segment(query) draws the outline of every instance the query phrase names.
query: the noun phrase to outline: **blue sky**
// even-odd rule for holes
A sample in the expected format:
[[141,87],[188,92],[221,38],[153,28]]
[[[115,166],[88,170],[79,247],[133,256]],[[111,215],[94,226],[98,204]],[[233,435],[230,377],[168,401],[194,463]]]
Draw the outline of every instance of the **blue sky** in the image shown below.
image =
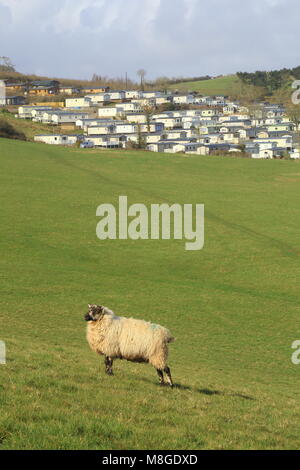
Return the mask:
[[261,69],[272,69],[300,65],[299,48],[299,32],[300,4],[299,0],[196,0],[0,0],[0,55],[9,56],[19,71],[59,77],[90,78],[94,72],[111,77],[124,76],[127,71],[130,78],[136,78],[136,71],[141,68],[146,69],[149,80],[161,76],[187,76],[214,75]]

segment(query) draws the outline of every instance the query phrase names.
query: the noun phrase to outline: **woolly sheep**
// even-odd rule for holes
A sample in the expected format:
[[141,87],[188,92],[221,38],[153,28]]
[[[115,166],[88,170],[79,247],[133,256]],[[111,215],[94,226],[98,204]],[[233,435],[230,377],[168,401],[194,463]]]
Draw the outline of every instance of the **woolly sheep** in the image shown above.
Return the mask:
[[170,369],[167,364],[168,349],[167,344],[175,340],[170,332],[162,326],[141,320],[116,316],[113,311],[103,306],[93,305],[88,304],[89,311],[84,318],[88,322],[87,329],[87,339],[91,349],[97,353],[105,356],[105,370],[107,374],[113,375],[112,365],[114,359],[124,359],[134,362],[148,362],[156,368],[160,384],[164,385],[164,372],[166,375],[168,384],[173,387]]

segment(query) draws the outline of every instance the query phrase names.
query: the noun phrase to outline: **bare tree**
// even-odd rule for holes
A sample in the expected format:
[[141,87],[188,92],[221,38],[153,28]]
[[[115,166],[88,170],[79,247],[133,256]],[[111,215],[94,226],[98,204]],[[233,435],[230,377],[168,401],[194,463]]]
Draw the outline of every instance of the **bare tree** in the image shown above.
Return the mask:
[[140,86],[142,91],[144,91],[144,81],[147,71],[143,69],[139,69],[137,72],[137,74],[140,78]]
[[5,56],[0,56],[0,71],[7,72],[15,72],[15,67],[12,62],[10,58]]

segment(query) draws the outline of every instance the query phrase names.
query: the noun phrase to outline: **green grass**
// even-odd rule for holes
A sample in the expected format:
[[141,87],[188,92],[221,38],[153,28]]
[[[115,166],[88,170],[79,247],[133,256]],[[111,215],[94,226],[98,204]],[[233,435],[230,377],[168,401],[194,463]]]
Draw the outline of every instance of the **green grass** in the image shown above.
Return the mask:
[[[1,229],[0,337],[7,345],[7,365],[0,365],[0,449],[299,449],[299,368],[291,363],[291,343],[299,338],[299,163],[290,161],[259,161],[235,158],[163,155],[144,152],[87,151],[0,139],[1,191]],[[118,314],[130,315],[167,326],[178,340],[170,346],[170,365],[177,388],[171,389],[158,387],[155,370],[151,366],[115,361],[115,377],[104,376],[102,359],[90,351],[86,341],[83,315],[87,310],[87,303],[101,303],[110,307]],[[118,195],[127,195],[130,203],[205,203],[205,248],[197,253],[184,251],[184,241],[99,241],[95,235],[97,206],[103,202],[117,203]]]
[[234,90],[235,85],[240,81],[235,75],[230,75],[208,80],[198,81],[184,82],[172,85],[170,88],[174,90],[185,91],[197,92],[204,95],[230,95]]
[[[0,118],[6,121],[12,125],[18,132],[22,132],[25,136],[28,141],[34,141],[34,136],[40,134],[51,134],[55,133],[70,134],[80,134],[81,130],[79,129],[75,130],[61,129],[61,126],[51,125],[46,124],[38,122],[34,122],[30,119],[24,119],[16,118],[13,113],[5,112],[0,112]],[[17,115],[17,109],[16,112]]]

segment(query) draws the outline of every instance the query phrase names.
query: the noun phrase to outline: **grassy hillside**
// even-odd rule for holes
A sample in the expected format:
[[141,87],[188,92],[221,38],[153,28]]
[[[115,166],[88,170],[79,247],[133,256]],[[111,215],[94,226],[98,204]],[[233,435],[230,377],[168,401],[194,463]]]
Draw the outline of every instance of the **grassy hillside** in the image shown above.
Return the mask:
[[17,132],[20,132],[25,134],[27,140],[32,141],[34,140],[34,136],[40,134],[50,134],[54,133],[73,134],[81,134],[81,129],[75,130],[69,130],[63,129],[62,131],[60,126],[53,126],[45,124],[38,122],[34,122],[31,120],[15,118],[14,114],[6,112],[0,112],[0,119],[5,121],[12,125]]
[[172,85],[168,88],[182,92],[196,92],[205,95],[225,95],[238,100],[242,103],[246,104],[256,100],[267,100],[276,103],[280,102],[284,103],[289,102],[290,104],[291,96],[293,90],[291,86],[293,79],[292,77],[287,78],[281,87],[274,91],[270,94],[267,89],[261,86],[257,86],[246,84],[235,75],[229,75],[213,79],[200,81],[188,81]]
[[170,88],[174,90],[185,91],[195,91],[201,94],[206,95],[219,95],[217,94],[225,95],[229,95],[233,90],[235,84],[239,82],[239,81],[235,75],[230,75],[222,77],[208,80],[198,81],[185,82],[172,85]]
[[[299,338],[299,163],[290,161],[262,161],[234,158],[162,155],[144,152],[101,151],[60,148],[37,144],[0,139],[1,251],[0,339],[7,344],[7,365],[0,365],[0,449],[208,449],[299,448],[299,367],[291,363],[291,343]],[[119,314],[130,315],[167,326],[178,340],[170,346],[170,365],[176,386],[173,390],[158,386],[155,370],[151,366],[116,360],[114,378],[104,375],[102,360],[91,351],[86,343],[83,315],[87,310],[87,302],[108,305]],[[130,203],[205,203],[205,248],[198,252],[184,251],[184,241],[99,241],[95,235],[97,206],[103,202],[117,203],[119,195],[127,195]]]

